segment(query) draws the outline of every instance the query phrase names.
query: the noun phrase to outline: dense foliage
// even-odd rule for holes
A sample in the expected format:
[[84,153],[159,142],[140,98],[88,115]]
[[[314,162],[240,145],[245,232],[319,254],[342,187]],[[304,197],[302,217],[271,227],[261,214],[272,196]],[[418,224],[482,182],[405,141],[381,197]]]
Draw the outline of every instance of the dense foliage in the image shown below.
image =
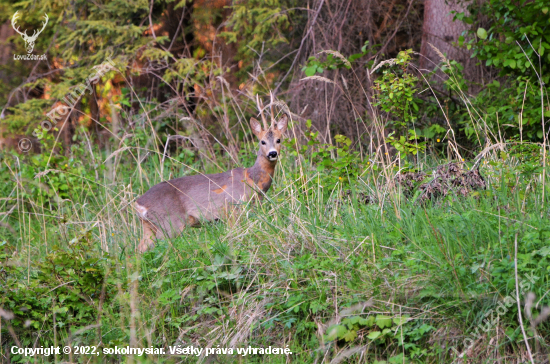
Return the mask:
[[549,99],[547,86],[550,82],[550,7],[547,1],[542,0],[530,1],[491,0],[480,2],[472,2],[468,7],[468,13],[456,13],[455,18],[472,25],[469,36],[460,37],[459,44],[473,51],[472,55],[488,66],[499,70],[500,79],[489,83],[485,80],[480,80],[485,86],[473,103],[475,107],[483,111],[482,117],[492,130],[501,129],[508,136],[516,136],[533,141],[544,141],[544,134],[550,131],[544,125],[543,119],[550,118]]

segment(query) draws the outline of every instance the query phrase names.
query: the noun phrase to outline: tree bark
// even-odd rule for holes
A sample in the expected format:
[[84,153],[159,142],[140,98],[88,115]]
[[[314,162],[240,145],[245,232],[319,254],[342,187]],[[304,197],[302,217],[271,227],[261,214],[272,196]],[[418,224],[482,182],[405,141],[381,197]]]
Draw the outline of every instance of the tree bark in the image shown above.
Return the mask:
[[[462,12],[466,11],[467,4],[463,2],[458,3],[454,0],[425,0],[423,28],[423,34],[421,48],[420,68],[431,71],[442,62],[442,58],[430,44],[436,48],[450,60],[455,60],[463,65],[465,78],[471,81],[477,81],[478,72],[475,59],[470,58],[470,52],[463,48],[458,48],[458,39],[460,35],[466,35],[466,31],[470,28],[468,25],[459,20],[453,21],[454,15],[450,13],[452,10]],[[439,79],[443,72],[436,72],[436,78]]]

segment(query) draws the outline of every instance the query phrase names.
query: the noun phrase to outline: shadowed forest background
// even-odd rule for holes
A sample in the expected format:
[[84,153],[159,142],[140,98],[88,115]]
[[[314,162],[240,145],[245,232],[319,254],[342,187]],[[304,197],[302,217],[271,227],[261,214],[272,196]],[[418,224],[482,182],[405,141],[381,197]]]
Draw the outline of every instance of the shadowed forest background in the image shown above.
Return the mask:
[[[37,362],[99,362],[442,363],[549,363],[550,249],[548,163],[550,56],[550,5],[545,0],[385,0],[103,0],[93,1],[69,0],[0,1],[0,355],[4,363],[29,361],[9,348],[57,345],[168,347],[174,345],[220,348],[288,346],[293,355],[239,357],[222,354],[197,358],[173,355],[36,358]],[[257,146],[247,122],[259,114],[256,96],[264,100],[266,114],[288,113],[291,120],[273,185],[262,204],[243,207],[224,222],[209,223],[164,242],[142,255],[133,253],[142,233],[131,203],[156,183],[185,175],[220,172],[254,163]],[[31,51],[23,37],[42,28]],[[46,55],[46,60],[20,60],[17,55]]]
[[[400,51],[412,50],[412,62],[405,65],[405,72],[412,76],[414,130],[431,139],[445,136],[451,126],[463,153],[472,155],[472,143],[484,145],[486,136],[472,136],[479,117],[491,128],[498,127],[497,112],[507,134],[519,136],[520,123],[527,140],[542,141],[541,102],[537,76],[547,78],[548,53],[547,10],[543,2],[489,2],[399,1],[337,1],[329,2],[255,1],[196,1],[73,3],[45,1],[2,4],[1,86],[2,124],[2,145],[15,147],[19,137],[30,134],[49,110],[111,55],[122,73],[95,86],[92,95],[83,95],[68,116],[58,121],[59,140],[67,151],[78,141],[79,130],[87,133],[100,148],[108,147],[110,134],[130,133],[136,125],[130,120],[133,115],[142,114],[137,97],[155,101],[154,129],[162,134],[181,135],[203,140],[210,154],[214,138],[225,144],[242,139],[244,130],[233,130],[240,120],[250,114],[251,95],[271,90],[288,104],[296,122],[303,128],[308,118],[324,142],[332,141],[331,135],[341,134],[365,146],[381,136],[374,132],[372,119],[380,114],[387,133],[396,128],[396,122],[377,105],[375,81],[380,78],[383,69],[373,70],[382,61],[396,57]],[[49,60],[38,62],[14,60],[13,54],[25,54],[24,42],[9,21],[17,10],[21,15],[16,26],[30,30],[39,29],[44,13],[49,14],[49,23],[37,39],[34,54],[47,54]],[[219,107],[229,99],[238,104],[241,114],[228,110],[221,115]],[[472,117],[463,99],[477,109],[478,116]],[[183,144],[191,148],[191,143],[180,138],[171,148]],[[326,80],[302,80],[313,75],[323,76]],[[349,64],[329,52],[337,52],[350,60]],[[34,139],[34,152],[44,149]],[[189,117],[195,121],[180,122],[181,117]],[[445,68],[443,53],[451,63]],[[426,79],[434,82],[427,91]],[[452,71],[456,80],[449,80]]]

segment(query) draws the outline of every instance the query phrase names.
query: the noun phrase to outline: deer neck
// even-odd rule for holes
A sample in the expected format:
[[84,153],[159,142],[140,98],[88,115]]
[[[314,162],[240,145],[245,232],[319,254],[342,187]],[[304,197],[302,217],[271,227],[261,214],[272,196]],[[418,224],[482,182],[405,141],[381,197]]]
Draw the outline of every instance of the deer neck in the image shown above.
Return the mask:
[[249,182],[254,182],[254,185],[258,186],[263,192],[267,192],[271,185],[274,172],[277,161],[270,162],[264,155],[258,154],[255,164],[251,167],[246,170],[247,179],[250,179]]

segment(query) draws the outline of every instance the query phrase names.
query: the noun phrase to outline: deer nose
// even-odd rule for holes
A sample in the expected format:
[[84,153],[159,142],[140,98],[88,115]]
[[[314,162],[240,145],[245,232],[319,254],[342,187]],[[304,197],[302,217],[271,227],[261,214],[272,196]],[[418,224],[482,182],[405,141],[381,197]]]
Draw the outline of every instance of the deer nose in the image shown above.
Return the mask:
[[269,159],[273,159],[277,158],[277,153],[276,151],[272,151],[268,153],[268,157]]

